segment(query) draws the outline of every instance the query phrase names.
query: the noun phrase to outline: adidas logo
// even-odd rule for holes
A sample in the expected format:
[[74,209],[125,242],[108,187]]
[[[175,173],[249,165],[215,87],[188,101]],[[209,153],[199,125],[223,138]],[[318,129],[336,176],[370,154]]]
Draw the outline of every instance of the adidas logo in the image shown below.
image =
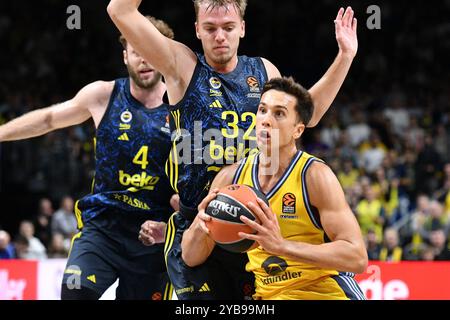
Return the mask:
[[223,107],[220,102],[219,100],[215,100],[217,101],[213,101],[215,102],[208,107],[212,108],[218,108],[222,109]]
[[129,141],[129,137],[128,137],[127,133],[125,133],[121,135],[118,139],[120,141]]
[[96,283],[96,276],[94,275],[90,275],[92,276],[88,276],[87,279],[92,282],[95,283]]
[[204,283],[202,287],[200,288],[199,292],[209,292],[211,291],[207,283]]

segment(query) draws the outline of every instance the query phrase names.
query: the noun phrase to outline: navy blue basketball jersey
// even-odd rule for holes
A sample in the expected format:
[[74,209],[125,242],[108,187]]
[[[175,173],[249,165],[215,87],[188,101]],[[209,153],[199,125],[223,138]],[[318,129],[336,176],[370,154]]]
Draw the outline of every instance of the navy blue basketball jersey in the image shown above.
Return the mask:
[[168,110],[165,104],[153,109],[148,109],[132,96],[130,90],[130,79],[124,78],[115,80],[115,86],[106,111],[97,129],[95,141],[95,177],[92,188],[92,194],[86,196],[77,202],[75,210],[80,228],[89,220],[107,210],[111,210],[128,215],[137,214],[148,214],[148,219],[156,221],[167,221],[172,211],[170,207],[170,198],[173,192],[164,170],[164,165],[168,157],[171,145]]
[[256,114],[263,86],[267,80],[267,73],[261,58],[252,58],[244,56],[238,56],[238,64],[234,71],[226,74],[219,73],[207,64],[203,55],[197,54],[198,60],[193,76],[183,99],[175,106],[169,106],[172,135],[172,147],[166,167],[166,172],[175,191],[179,193],[182,204],[188,207],[195,208],[208,192],[211,183],[218,171],[225,165],[231,164],[257,151],[255,131],[256,119]]

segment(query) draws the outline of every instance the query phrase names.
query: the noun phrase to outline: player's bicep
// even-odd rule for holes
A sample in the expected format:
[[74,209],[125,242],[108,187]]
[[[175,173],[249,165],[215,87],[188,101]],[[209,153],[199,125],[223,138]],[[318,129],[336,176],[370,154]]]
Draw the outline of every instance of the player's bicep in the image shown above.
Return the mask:
[[112,19],[124,37],[139,54],[147,61],[167,78],[183,78],[183,74],[184,70],[194,69],[196,60],[195,54],[188,48],[182,44],[166,37],[143,15],[139,11],[135,10],[125,14],[121,14],[109,13]]
[[79,124],[92,117],[93,117],[97,125],[105,111],[114,86],[114,82],[109,82],[97,81],[86,86],[79,91],[72,99],[60,104],[51,107],[50,112],[50,120],[52,128],[62,128]]
[[54,106],[50,108],[50,114],[49,121],[53,129],[63,128],[79,124],[85,121],[90,118],[90,114],[88,110],[84,108],[80,108],[80,107],[73,99]]
[[270,80],[274,78],[278,78],[281,77],[281,74],[277,67],[272,63],[268,60],[264,58],[261,58],[263,62],[266,69],[267,77],[268,75],[268,80]]
[[345,198],[343,190],[336,176],[328,166],[319,162],[315,162],[307,172],[306,181],[311,204],[319,211],[321,225],[331,241],[342,240],[358,244],[362,241],[359,225]]

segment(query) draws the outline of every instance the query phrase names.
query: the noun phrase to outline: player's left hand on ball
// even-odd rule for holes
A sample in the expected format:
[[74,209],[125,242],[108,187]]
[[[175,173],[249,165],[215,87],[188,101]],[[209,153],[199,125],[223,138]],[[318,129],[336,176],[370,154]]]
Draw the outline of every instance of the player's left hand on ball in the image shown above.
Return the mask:
[[158,222],[149,220],[142,224],[141,229],[139,233],[139,239],[143,244],[147,246],[151,246],[158,243],[164,243],[165,239],[166,223],[162,222]]
[[243,215],[240,218],[240,220],[258,232],[255,234],[249,234],[240,232],[239,235],[244,238],[257,241],[264,250],[273,254],[278,254],[281,247],[282,249],[284,239],[281,234],[281,230],[276,216],[268,205],[260,199],[257,199],[257,204],[251,202],[247,205],[259,221],[259,223],[249,219]]
[[344,54],[354,58],[356,54],[358,49],[357,28],[357,20],[354,16],[354,12],[351,7],[347,7],[347,8],[344,12],[344,8],[340,8],[335,21],[334,20],[336,37],[339,47],[340,51]]

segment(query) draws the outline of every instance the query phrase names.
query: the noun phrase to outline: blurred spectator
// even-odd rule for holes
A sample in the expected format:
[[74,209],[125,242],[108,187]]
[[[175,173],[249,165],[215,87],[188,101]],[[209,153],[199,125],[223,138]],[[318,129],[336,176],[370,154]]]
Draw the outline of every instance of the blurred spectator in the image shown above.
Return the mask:
[[450,156],[450,143],[448,137],[449,136],[447,130],[443,124],[439,124],[436,129],[436,133],[434,137],[433,138],[433,143],[435,147],[436,152],[438,153],[441,160],[445,162],[449,160]]
[[412,117],[410,123],[409,128],[406,129],[406,132],[404,136],[405,140],[405,143],[414,150],[417,151],[422,149],[424,145],[425,131],[423,128],[419,127],[417,117]]
[[11,239],[9,233],[3,230],[0,230],[0,260],[3,259],[13,259],[15,258],[15,254],[14,245],[10,243]]
[[[19,234],[23,237],[28,241],[28,245],[25,252],[25,250],[20,252],[20,257],[22,259],[37,260],[41,260],[47,258],[46,251],[44,246],[39,239],[34,236],[34,226],[31,221],[25,220],[21,222],[19,229]],[[19,252],[18,255],[19,257]]]
[[345,159],[343,162],[343,166],[342,170],[337,173],[338,178],[344,190],[350,188],[356,184],[358,180],[360,175],[358,170],[354,168],[353,162],[349,159]]
[[364,113],[361,111],[357,111],[353,116],[353,120],[351,124],[347,127],[347,133],[350,139],[350,145],[353,147],[357,147],[359,144],[368,139],[371,131],[367,123]]
[[373,230],[369,229],[367,233],[366,238],[366,247],[368,255],[368,259],[371,260],[379,260],[379,257],[381,249],[380,241],[376,234]]
[[28,259],[29,246],[30,244],[28,239],[24,236],[20,234],[15,237],[14,242],[15,249],[16,253],[16,257],[19,259]]
[[415,181],[419,182],[416,187],[418,191],[423,193],[430,194],[438,188],[438,174],[441,167],[441,161],[439,153],[437,152],[433,143],[433,138],[431,135],[427,135],[425,139],[425,143],[423,149],[419,153],[417,157],[416,165],[415,170],[416,176]]
[[352,161],[354,165],[358,163],[359,161],[359,156],[356,150],[351,146],[349,141],[350,139],[348,133],[344,131],[341,135],[337,142],[337,144],[334,151],[334,157],[338,159],[349,159]]
[[331,149],[328,145],[324,144],[321,140],[320,131],[316,130],[312,132],[312,141],[311,141],[305,145],[304,151],[305,151],[316,156],[321,159],[327,158],[328,157],[331,150]]
[[361,228],[363,235],[367,234],[368,230],[373,230],[375,233],[378,239],[382,239],[383,235],[382,233],[384,221],[384,211],[383,206],[381,201],[377,199],[372,187],[370,185],[366,190],[364,194],[364,198],[358,203],[356,210],[357,218]]
[[442,229],[439,229],[432,231],[430,235],[430,242],[432,247],[434,251],[435,258],[433,259],[436,261],[450,261],[450,251],[448,245],[447,247],[446,235],[444,230]]
[[416,158],[416,154],[410,150],[406,150],[403,156],[400,156],[397,165],[397,174],[400,180],[400,186],[405,192],[407,196],[413,199],[416,197],[416,175],[415,170]]
[[399,136],[403,136],[405,132],[409,125],[410,116],[408,112],[405,108],[406,104],[406,100],[404,94],[399,90],[391,95],[390,99],[390,106],[384,110],[384,114],[390,121],[393,127],[395,133]]
[[378,199],[382,202],[385,214],[385,221],[387,228],[393,224],[400,219],[400,214],[398,210],[399,204],[399,189],[398,191],[399,180],[395,178],[389,181],[386,177],[384,168],[380,168],[376,170],[375,178],[375,182],[373,185],[374,192],[376,193]]
[[53,212],[53,206],[51,202],[48,198],[42,198],[39,202],[39,207],[37,216],[35,218],[34,222],[36,233],[36,237],[41,240],[41,241],[47,249],[51,238],[51,234],[52,232],[51,227],[51,223]]
[[442,187],[436,191],[434,197],[439,201],[443,203],[444,203],[444,210],[447,215],[450,215],[450,163],[446,163],[444,167],[444,174],[443,178]]
[[429,211],[430,214],[427,216],[422,227],[419,232],[422,238],[426,241],[430,241],[430,236],[432,231],[440,229],[446,229],[448,221],[448,216],[444,214],[444,209],[441,203],[435,200],[430,202]]
[[330,113],[323,118],[321,122],[323,127],[320,133],[320,140],[322,143],[330,148],[335,148],[341,134],[341,131],[338,125],[338,121],[337,121],[335,112],[332,110],[330,110]]
[[411,222],[411,228],[413,232],[419,232],[423,227],[428,216],[429,216],[430,208],[430,200],[428,196],[424,194],[422,194],[417,197],[417,203],[416,210],[412,213],[410,218]]
[[368,123],[372,131],[377,132],[379,136],[381,141],[385,144],[388,149],[394,149],[395,145],[395,141],[398,140],[394,132],[390,119],[385,117],[383,114],[383,110],[377,109],[373,109],[375,110],[370,110],[370,115]]
[[360,167],[370,174],[375,172],[382,164],[384,158],[386,154],[387,150],[386,146],[382,143],[377,132],[373,131],[370,135],[369,140],[364,142],[359,148],[360,156]]
[[417,198],[416,203],[416,208],[410,215],[406,216],[400,221],[396,225],[399,229],[405,244],[404,257],[405,260],[416,260],[420,258],[424,252],[426,245],[422,237],[425,223],[428,218],[430,210],[430,200],[428,196],[424,194],[420,194]]
[[65,196],[61,201],[61,205],[59,209],[54,213],[52,221],[52,233],[61,233],[65,239],[71,239],[77,232],[77,222],[74,213],[74,203],[73,199],[69,196]]
[[64,236],[60,233],[54,233],[52,237],[51,242],[48,249],[48,257],[51,258],[67,258],[68,256],[68,250],[66,250],[64,240]]
[[379,259],[380,261],[399,262],[402,260],[403,251],[400,245],[399,240],[399,236],[397,230],[393,228],[387,228],[384,233],[384,238],[383,242],[384,244],[380,252]]
[[435,252],[433,248],[433,247],[427,245],[423,245],[420,251],[420,259],[418,260],[425,261],[434,261],[435,259]]

